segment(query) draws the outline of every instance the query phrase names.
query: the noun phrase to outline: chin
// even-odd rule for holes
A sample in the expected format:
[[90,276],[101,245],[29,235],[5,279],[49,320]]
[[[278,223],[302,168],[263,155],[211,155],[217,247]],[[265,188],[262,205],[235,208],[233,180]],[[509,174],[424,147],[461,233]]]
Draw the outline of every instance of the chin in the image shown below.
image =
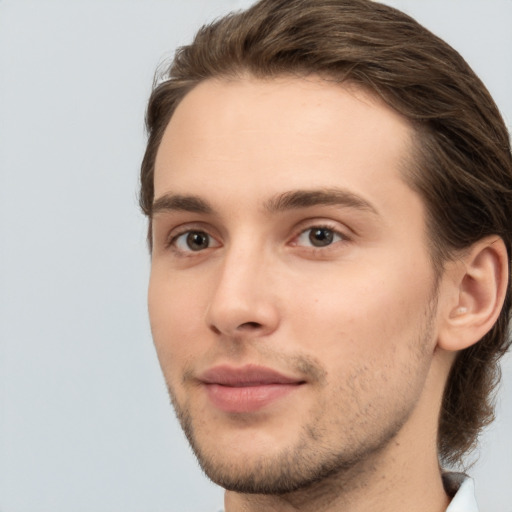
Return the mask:
[[211,442],[216,437],[211,435],[197,438],[189,425],[185,430],[186,435],[202,469],[210,480],[227,490],[245,494],[282,495],[318,486],[334,477],[341,482],[346,482],[357,476],[394,436],[396,432],[390,432],[386,436],[352,450],[344,449],[334,449],[326,443],[317,443],[311,431],[305,430],[296,443],[290,443],[278,449],[278,444],[274,443],[273,449],[266,443],[261,444],[248,440],[243,450],[235,443]]
[[287,452],[271,456],[256,456],[248,462],[247,456],[241,460],[233,460],[232,454],[224,454],[220,457],[207,457],[196,451],[197,458],[205,474],[215,483],[227,490],[247,494],[281,495],[307,488],[345,469],[344,464],[332,461],[321,463],[309,460],[296,452],[291,453]]

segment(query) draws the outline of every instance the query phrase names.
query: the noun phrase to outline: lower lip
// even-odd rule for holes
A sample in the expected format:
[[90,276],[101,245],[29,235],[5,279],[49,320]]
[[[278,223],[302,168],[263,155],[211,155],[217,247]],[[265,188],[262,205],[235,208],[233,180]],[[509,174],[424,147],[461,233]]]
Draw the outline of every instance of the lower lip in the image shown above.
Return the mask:
[[225,412],[236,413],[253,412],[261,409],[275,401],[288,395],[299,388],[302,384],[267,384],[243,387],[233,387],[214,384],[206,384],[205,387],[209,398],[214,405],[219,409]]

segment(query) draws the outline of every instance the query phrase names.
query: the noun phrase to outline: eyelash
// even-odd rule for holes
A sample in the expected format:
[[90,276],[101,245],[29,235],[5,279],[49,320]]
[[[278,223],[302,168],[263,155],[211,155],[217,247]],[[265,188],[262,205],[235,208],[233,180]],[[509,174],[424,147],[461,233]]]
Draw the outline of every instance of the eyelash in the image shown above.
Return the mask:
[[[201,227],[185,227],[177,233],[171,235],[166,243],[166,247],[174,251],[177,255],[182,256],[192,256],[200,253],[204,251],[202,250],[195,251],[191,249],[186,250],[178,248],[177,243],[179,239],[185,235],[189,235],[193,233],[206,235],[210,241],[215,239],[207,230]],[[210,244],[209,246],[206,248],[210,248]]]
[[319,231],[323,230],[328,231],[332,234],[333,238],[327,245],[322,245],[316,246],[312,244],[307,246],[301,246],[296,242],[293,242],[292,245],[302,247],[306,247],[310,250],[317,251],[324,251],[328,250],[331,246],[337,243],[349,241],[349,237],[344,234],[337,228],[331,225],[323,223],[325,224],[314,224],[307,227],[299,230],[297,235],[292,238],[295,241],[299,240],[300,237],[305,236],[309,232],[309,239],[311,242],[311,235],[314,230]]
[[[312,224],[306,227],[300,227],[292,238],[292,242],[289,242],[292,246],[305,248],[311,251],[318,252],[316,251],[324,252],[337,243],[345,243],[350,241],[350,237],[335,227],[326,223],[320,223],[318,224]],[[211,243],[212,240],[216,241],[216,238],[210,234],[207,230],[201,227],[185,227],[177,233],[171,235],[166,243],[166,248],[172,249],[178,256],[189,257],[200,254],[207,249],[212,248]],[[297,242],[301,236],[305,236],[309,232],[314,230],[325,230],[331,232],[334,239],[329,244],[322,246],[316,246],[312,245],[306,246],[300,246]],[[178,240],[185,235],[189,236],[194,233],[201,234],[207,236],[210,243],[206,248],[195,251],[192,249],[181,249],[177,247]],[[219,246],[221,245],[218,241]]]

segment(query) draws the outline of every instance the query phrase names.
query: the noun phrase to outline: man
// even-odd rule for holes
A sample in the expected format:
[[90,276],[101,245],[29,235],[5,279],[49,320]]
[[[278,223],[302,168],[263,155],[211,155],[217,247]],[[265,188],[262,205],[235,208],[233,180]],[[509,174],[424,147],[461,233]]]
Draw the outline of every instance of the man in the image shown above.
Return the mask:
[[440,469],[460,461],[492,416],[491,393],[498,379],[497,361],[508,347],[512,194],[512,161],[507,130],[486,88],[454,50],[396,9],[364,0],[263,0],[246,11],[226,17],[200,30],[192,44],[179,50],[165,80],[154,89],[147,112],[149,139],[141,174],[141,206],[149,219],[152,260],[149,307],[153,338],[176,413],[205,473],[225,488],[225,511],[476,511],[469,480]]

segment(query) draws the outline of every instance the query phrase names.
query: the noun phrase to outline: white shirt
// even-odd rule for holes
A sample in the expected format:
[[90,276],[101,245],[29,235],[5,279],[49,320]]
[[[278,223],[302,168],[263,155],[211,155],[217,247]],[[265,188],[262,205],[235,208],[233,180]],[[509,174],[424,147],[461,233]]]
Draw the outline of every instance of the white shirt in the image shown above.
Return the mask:
[[445,473],[443,477],[458,486],[458,489],[446,511],[447,512],[478,512],[478,508],[475,497],[474,490],[474,483],[472,479],[460,473]]

